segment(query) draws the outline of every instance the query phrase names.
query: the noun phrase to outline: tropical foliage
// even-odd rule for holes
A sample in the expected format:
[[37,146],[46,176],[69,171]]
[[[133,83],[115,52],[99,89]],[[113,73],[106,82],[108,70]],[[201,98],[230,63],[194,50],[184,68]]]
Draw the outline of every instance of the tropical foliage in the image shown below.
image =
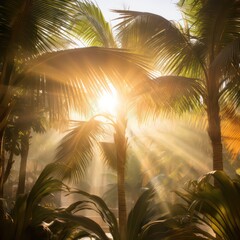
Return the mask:
[[[0,58],[1,66],[0,73],[1,71],[0,84],[1,84],[0,97],[1,112],[0,113],[1,120],[0,131],[0,136],[1,146],[4,146],[4,133],[9,119],[9,115],[15,104],[16,98],[24,96],[23,92],[25,87],[30,87],[30,85],[20,83],[20,79],[25,78],[31,80],[32,78],[23,74],[23,67],[28,59],[36,56],[47,51],[51,51],[54,49],[64,48],[66,42],[70,43],[71,39],[69,38],[70,34],[63,34],[69,31],[75,10],[75,1],[52,1],[51,4],[46,2],[43,5],[38,2],[9,0],[11,1],[1,1],[0,16],[1,35],[0,39],[1,43],[1,54]],[[1,148],[0,169],[1,167],[0,186],[0,194],[3,195],[3,190],[4,174],[6,166],[4,153],[4,149]],[[41,94],[37,94],[40,85],[35,85],[35,88],[30,90],[33,101],[36,101]],[[40,109],[43,102],[39,101],[37,105]],[[62,32],[58,30],[62,28]]]
[[[188,187],[185,192],[177,192],[186,202],[189,213],[196,217],[199,224],[206,225],[215,233],[216,239],[220,236],[220,239],[238,239],[240,232],[240,227],[239,216],[240,218],[239,204],[237,204],[240,198],[240,190],[239,179],[232,179],[227,176],[224,172],[220,171],[215,171],[207,174],[202,177],[197,181],[191,181]],[[213,180],[215,180],[216,186],[213,185]]]
[[[208,125],[208,134],[211,141],[213,153],[213,169],[223,170],[222,143],[223,139],[235,158],[239,157],[238,111],[239,105],[239,15],[240,3],[236,0],[180,0],[178,4],[184,17],[180,23],[169,21],[158,15],[131,11],[119,11],[122,21],[113,32],[96,4],[92,2],[72,0],[37,1],[21,0],[1,1],[0,8],[0,118],[0,221],[1,239],[81,239],[85,237],[96,239],[109,239],[109,233],[114,240],[181,239],[238,239],[240,234],[239,179],[233,181],[222,171],[211,172],[197,181],[190,182],[185,190],[176,192],[181,199],[180,204],[162,202],[161,193],[152,189],[153,184],[144,192],[142,187],[143,177],[140,173],[134,187],[137,195],[143,192],[129,212],[127,208],[125,194],[128,186],[132,194],[131,184],[126,184],[126,170],[130,143],[135,138],[129,132],[129,121],[133,117],[141,123],[149,119],[156,119],[160,113],[182,113],[188,110],[193,114],[200,109],[206,109]],[[59,130],[70,116],[71,111],[77,111],[89,120],[74,121],[72,126],[59,145],[54,164],[47,165],[28,194],[24,192],[26,165],[32,130],[41,132],[46,131],[40,123],[42,110],[49,124]],[[71,190],[61,180],[77,180],[84,177],[89,163],[95,156],[98,149],[106,163],[117,172],[118,219],[110,210],[106,203],[99,197],[77,189]],[[8,208],[3,197],[3,186],[11,172],[14,154],[22,156],[18,195],[12,208]],[[101,95],[114,92],[120,100],[115,116],[108,113],[93,114],[94,106]],[[61,193],[76,196],[77,200],[66,207],[57,208],[50,200],[54,193]],[[90,210],[102,219],[102,224],[83,215]],[[95,47],[73,48],[79,40]],[[154,166],[164,170],[166,162],[162,161]],[[110,144],[113,148],[109,152],[106,146]],[[176,171],[182,169],[180,163]],[[174,154],[167,154],[174,159]],[[6,161],[7,152],[10,158]],[[111,138],[111,144],[106,142]]]
[[[73,33],[73,27],[75,20],[75,14],[80,12],[77,2],[73,0],[65,1],[52,1],[43,6],[37,2],[21,1],[19,2],[13,1],[2,2],[0,11],[1,19],[0,25],[3,32],[1,35],[1,86],[0,94],[1,114],[0,139],[4,146],[4,136],[10,114],[16,104],[16,96],[21,98],[26,97],[26,100],[35,104],[36,108],[40,110],[45,109],[48,113],[48,119],[53,127],[59,128],[55,121],[63,123],[69,116],[70,109],[78,110],[82,113],[89,112],[92,106],[92,101],[97,98],[102,91],[109,90],[109,82],[108,78],[115,79],[120,79],[121,74],[126,72],[125,77],[132,74],[141,78],[148,78],[148,74],[146,70],[144,61],[137,56],[128,52],[122,52],[112,49],[88,48],[82,49],[62,50],[70,47],[74,45],[75,36]],[[1,168],[0,183],[0,194],[3,195],[3,191],[4,177],[7,165],[5,159],[4,149],[1,149],[0,168]],[[114,81],[117,85],[120,80]]]
[[[221,118],[226,117],[226,111],[236,116],[236,110],[239,106],[239,77],[238,73],[239,69],[239,1],[235,0],[228,1],[222,0],[217,2],[213,0],[204,1],[198,0],[182,0],[178,2],[183,18],[180,23],[168,20],[155,14],[130,11],[115,11],[122,15],[122,21],[118,27],[120,31],[119,36],[126,42],[130,42],[135,41],[132,46],[137,50],[139,46],[144,53],[150,54],[151,58],[155,60],[156,65],[162,74],[166,75],[166,79],[175,79],[181,76],[186,78],[186,81],[190,82],[194,79],[198,79],[201,86],[199,99],[202,101],[202,105],[206,110],[208,121],[208,133],[211,141],[213,152],[213,169],[223,170],[222,150]],[[193,111],[194,104],[190,107],[189,103],[185,102],[186,107]]]
[[[222,171],[215,171],[205,175],[198,180],[189,182],[184,191],[177,192],[184,202],[172,204],[161,201],[161,197],[155,190],[151,189],[145,190],[136,202],[129,214],[127,220],[125,240],[138,239],[138,240],[157,239],[187,239],[238,239],[240,228],[238,203],[240,198],[239,183],[239,178],[235,180],[231,179]],[[107,206],[105,202],[99,197],[77,189],[70,189],[60,181],[51,177],[52,173],[56,167],[62,167],[55,164],[49,164],[42,172],[31,190],[28,194],[19,195],[13,208],[2,212],[1,239],[81,239],[85,237],[91,237],[95,239],[110,239],[106,232],[111,235],[112,239],[117,240],[121,239],[117,219]],[[79,198],[67,207],[56,208],[49,199],[49,195],[61,191],[67,195],[75,195]],[[104,224],[99,225],[99,223],[85,216],[85,210],[87,210],[99,216]],[[213,186],[213,179],[217,181],[217,186]]]
[[[109,114],[102,115],[111,126],[115,147],[116,164],[116,168],[118,179],[118,202],[119,220],[120,232],[125,232],[126,218],[127,208],[126,210],[125,187],[125,171],[127,159],[127,154],[128,138],[127,133],[129,116],[134,116],[141,122],[147,119],[155,117],[157,112],[164,111],[170,112],[169,106],[181,108],[182,103],[189,100],[191,104],[197,104],[198,100],[196,99],[198,82],[193,80],[190,82],[183,77],[177,79],[166,79],[162,77],[150,79],[138,74],[140,73],[133,68],[130,71],[126,69],[123,74],[119,79],[113,78],[109,74],[109,89],[111,87],[115,90],[119,103],[117,107],[116,117]],[[95,120],[98,119],[94,117],[85,123],[80,122],[63,140],[60,145],[56,158],[57,161],[67,165],[65,175],[71,178],[78,177],[85,174],[87,163],[92,160],[94,150],[93,146],[93,142],[97,143],[99,139],[100,128],[102,124]],[[85,24],[80,24],[78,34],[87,42],[98,45],[102,42],[102,46],[107,46],[112,45],[113,38],[109,29],[109,26],[103,18],[99,9],[92,3],[84,2],[82,16]],[[119,42],[115,39],[116,45],[127,47],[123,42]],[[70,75],[74,72],[71,68],[67,73]],[[187,91],[189,96],[182,97]],[[117,54],[124,50],[119,49]],[[65,66],[58,65],[60,69]],[[109,39],[109,45],[105,43]],[[108,38],[103,34],[107,33]],[[65,60],[67,55],[64,54]],[[140,58],[136,63],[139,63]]]

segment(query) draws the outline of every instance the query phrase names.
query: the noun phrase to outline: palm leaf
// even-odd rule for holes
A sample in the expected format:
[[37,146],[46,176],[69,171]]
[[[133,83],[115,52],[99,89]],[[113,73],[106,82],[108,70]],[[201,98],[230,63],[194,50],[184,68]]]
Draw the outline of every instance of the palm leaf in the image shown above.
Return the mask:
[[[231,179],[222,171],[215,171],[205,175],[197,181],[194,181],[186,191],[186,193],[178,193],[185,201],[189,203],[189,211],[194,214],[198,217],[200,221],[212,228],[215,233],[220,236],[224,239],[237,239],[239,235],[240,228],[240,224],[239,219],[240,210],[237,203],[240,197],[239,190],[239,182]],[[217,187],[214,187],[211,181],[214,177]]]
[[176,113],[180,114],[187,111],[193,111],[199,108],[202,104],[201,100],[203,95],[203,87],[198,79],[189,78],[180,76],[163,76],[156,78],[151,81],[147,81],[134,89],[136,90],[131,94],[130,109],[134,111],[139,120],[146,120],[146,119],[159,116],[159,114],[169,115]]
[[113,170],[117,170],[117,161],[116,148],[115,143],[109,142],[101,142],[100,145],[100,147],[102,151],[102,157],[104,160],[107,166],[110,166]]
[[[44,92],[47,92],[46,97],[48,97],[49,103],[49,107],[55,109],[61,108],[61,103],[66,103],[62,106],[69,107],[69,103],[76,109],[84,113],[90,111],[92,103],[107,91],[111,93],[110,84],[116,89],[121,89],[127,86],[132,88],[137,84],[148,79],[150,75],[148,72],[149,68],[143,57],[121,50],[113,49],[93,48],[84,48],[67,50],[45,54],[34,60],[30,61],[27,67],[27,73],[41,74],[43,77],[37,81],[39,81],[38,85],[42,86]],[[58,91],[58,95],[56,97],[56,91]]]
[[[133,49],[146,55],[148,55],[148,54],[143,47],[146,43],[149,38],[149,36],[152,36],[156,34],[158,30],[158,23],[157,18],[158,20],[159,16],[154,14],[148,13],[142,13],[133,11],[117,10],[112,11],[117,13],[121,16],[117,19],[121,21],[121,22],[115,26],[115,28],[117,32],[117,38],[122,45],[122,47],[126,48]],[[151,19],[152,19],[151,24],[149,24],[150,20]]]
[[232,65],[236,66],[236,70],[237,68],[236,64],[238,64],[240,60],[239,58],[240,46],[240,39],[238,38],[232,41],[225,46],[223,48],[217,55],[211,65],[211,70],[214,71],[219,72],[219,69],[221,69],[226,73],[228,73],[230,67],[232,70]]
[[89,121],[85,122],[75,122],[73,127],[65,137],[61,141],[57,151],[55,159],[58,164],[65,166],[64,169],[60,169],[57,173],[61,178],[67,178],[71,181],[72,180],[78,180],[85,175],[87,167],[89,163],[93,158],[94,153],[93,148],[95,144],[98,144],[99,140],[99,136],[104,132],[104,128],[102,122],[96,121],[94,118]]
[[238,74],[234,76],[230,75],[228,79],[224,81],[221,87],[220,97],[219,99],[223,110],[226,109],[231,109],[231,112],[237,112],[240,104],[240,85],[239,76]]
[[86,42],[88,46],[95,46],[112,47],[116,47],[114,40],[113,34],[110,27],[110,24],[105,20],[103,15],[97,4],[90,1],[84,1],[82,2],[78,2],[79,8],[80,10],[77,16],[77,21],[74,27],[74,31],[80,39],[83,39],[85,43]]
[[110,233],[111,233],[114,239],[115,240],[119,240],[119,236],[118,225],[116,217],[114,215],[109,209],[105,202],[99,197],[80,190],[75,190],[77,191],[71,191],[71,194],[77,194],[86,198],[86,200],[83,200],[75,203],[70,206],[67,210],[68,211],[73,211],[77,213],[78,212],[82,210],[88,209],[97,212],[104,222],[108,225]]
[[215,2],[211,0],[204,2],[200,0],[194,0],[195,4],[191,4],[192,8],[184,8],[190,3],[186,0],[182,6],[188,16],[188,19],[192,19],[192,22],[194,26],[192,29],[199,38],[201,38],[204,43],[209,46],[213,54],[216,54],[214,49],[217,45],[226,46],[230,42],[239,37],[239,28],[238,19],[239,13],[238,11],[240,6],[238,1],[219,1],[218,5],[216,6]]
[[[53,171],[56,166],[55,164],[48,164],[42,172],[31,190],[29,194],[19,195],[13,208],[11,212],[12,220],[12,227],[11,231],[15,239],[23,239],[26,237],[26,233],[27,229],[31,224],[36,226],[41,223],[48,218],[48,216],[53,212],[50,210],[45,210],[43,213],[43,209],[39,210],[38,206],[43,198],[55,192],[61,191],[66,189],[61,181],[51,178],[50,175],[52,175]],[[35,216],[34,221],[31,217]]]
[[128,217],[127,226],[127,237],[129,240],[132,239],[138,239],[138,236],[141,231],[141,229],[143,226],[146,220],[147,215],[150,207],[150,203],[153,198],[154,194],[154,193],[152,189],[150,190],[146,190],[140,197],[133,208],[130,212]]
[[[71,214],[65,211],[56,211],[52,216],[59,220],[63,220],[64,221],[72,223],[68,225],[67,225],[71,235],[74,233],[74,230],[78,229],[82,230],[78,233],[81,237],[85,236],[83,237],[87,236],[94,237],[99,240],[101,239],[105,240],[109,240],[105,233],[99,225],[94,221],[89,218],[83,216],[79,216]],[[80,234],[83,230],[85,233],[85,234],[81,235]],[[87,231],[88,234],[86,234]]]
[[144,226],[143,232],[140,238],[142,240],[152,239],[153,240],[161,239],[172,240],[176,239],[183,240],[199,240],[214,239],[216,238],[210,235],[210,234],[203,230],[199,226],[195,225],[188,224],[182,224],[172,217],[171,219],[161,220],[151,222],[148,224]]
[[[186,35],[177,24],[162,17],[154,14],[130,11],[116,11],[121,14],[123,21],[118,25],[121,31],[120,34],[124,36],[130,33],[135,33],[142,37],[143,34],[144,44],[141,48],[146,48],[145,52],[148,51],[161,71],[167,74],[172,74],[183,75],[193,77],[198,77],[198,78],[204,74],[203,56],[205,52],[204,47],[200,42],[195,39],[192,42],[191,36]],[[143,31],[147,31],[144,29],[150,29],[149,32],[140,32]],[[145,25],[145,28],[140,27]]]
[[[37,1],[31,2],[10,0],[1,4],[0,12],[1,18],[0,25],[5,34],[1,34],[1,54],[8,55],[5,59],[10,60],[11,55],[13,50],[21,50],[24,56],[40,53],[55,49],[63,46],[63,40],[71,42],[71,36],[70,28],[75,20],[74,16],[77,11],[76,6],[76,1],[72,0],[67,0],[61,1],[57,0],[51,1],[45,1],[43,4]],[[20,49],[15,49],[17,45]],[[12,50],[7,52],[10,48]]]

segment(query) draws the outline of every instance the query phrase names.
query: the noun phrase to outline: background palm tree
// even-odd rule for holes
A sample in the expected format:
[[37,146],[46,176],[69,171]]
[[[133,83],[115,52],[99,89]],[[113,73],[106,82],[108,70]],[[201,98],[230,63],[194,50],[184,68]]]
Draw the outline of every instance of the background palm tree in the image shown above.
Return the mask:
[[189,78],[199,79],[202,86],[201,98],[203,108],[206,110],[208,121],[208,134],[211,141],[213,154],[213,170],[223,170],[221,123],[221,118],[227,115],[222,114],[230,111],[234,115],[238,114],[236,110],[239,106],[239,33],[239,9],[240,5],[239,1],[233,0],[228,1],[222,0],[217,3],[213,0],[202,1],[198,0],[191,1],[185,0],[181,0],[178,4],[182,13],[183,18],[180,23],[169,21],[162,17],[154,14],[148,13],[128,11],[115,11],[122,15],[122,22],[119,24],[120,36],[127,42],[135,38],[135,44],[131,46],[137,50],[140,45],[143,52],[150,54],[155,61],[158,68],[163,74],[176,78],[178,76],[184,76]]
[[[9,114],[14,106],[14,101],[13,97],[17,88],[19,86],[25,91],[32,89],[33,96],[42,108],[44,106],[49,109],[49,120],[52,122],[69,116],[69,109],[78,110],[82,113],[89,113],[93,100],[98,98],[100,93],[110,90],[109,79],[114,87],[118,87],[125,83],[136,85],[140,80],[144,81],[149,78],[145,62],[135,54],[130,54],[129,52],[112,49],[89,48],[79,49],[60,50],[72,43],[74,39],[73,22],[79,9],[76,1],[57,1],[45,2],[45,6],[38,2],[26,1],[17,2],[14,0],[1,4],[1,27],[7,30],[1,36],[2,55],[1,82],[2,87],[0,93],[1,107],[2,111],[0,115],[2,119],[0,137],[1,141],[4,141],[4,133]],[[0,195],[3,196],[3,184],[5,165],[3,150],[1,148],[0,169],[1,167],[0,186]],[[123,150],[123,155],[126,147],[124,135],[126,130],[118,128],[118,133],[116,138],[119,145],[124,149],[119,149],[118,153]],[[118,122],[119,127],[126,120],[122,116]],[[134,83],[129,81],[134,76],[136,80]],[[123,171],[124,165],[120,165]],[[126,210],[121,213],[125,214]]]
[[[75,12],[75,1],[71,0],[61,1],[54,1],[42,3],[24,0],[20,1],[11,0],[9,1],[2,1],[0,11],[0,26],[2,34],[0,38],[1,46],[1,57],[0,55],[1,68],[0,85],[1,83],[0,94],[0,100],[1,110],[0,115],[1,119],[0,134],[0,140],[2,143],[8,115],[14,104],[14,96],[19,79],[19,75],[22,70],[22,65],[27,58],[35,56],[44,52],[63,48],[66,42],[70,43],[71,42],[69,30],[73,20],[73,15]],[[3,191],[3,178],[5,166],[3,151],[1,148],[0,166],[1,170],[0,185],[0,194],[2,197]],[[69,34],[64,33],[69,32]]]
[[[172,88],[173,81],[169,84],[159,85],[159,78],[152,80],[141,75],[137,71],[133,72],[134,69],[123,68],[123,74],[117,78],[109,78],[109,84],[113,89],[118,98],[119,103],[116,116],[110,116],[109,114],[104,116],[112,127],[113,139],[114,139],[117,163],[116,167],[118,179],[118,200],[119,222],[120,234],[124,240],[127,212],[125,194],[125,172],[127,153],[128,137],[126,133],[128,126],[128,120],[129,116],[136,116],[141,122],[152,116],[161,108],[167,110],[170,102],[174,105],[178,105],[177,101],[178,97],[172,100],[171,96],[174,91],[188,91],[190,95],[195,95],[195,90],[192,91],[191,81],[189,86],[183,89],[181,84]],[[86,122],[80,122],[63,140],[59,148],[56,159],[66,165],[66,171],[62,173],[64,177],[77,178],[83,176],[88,162],[92,159],[93,153],[92,144],[99,141],[97,134],[101,133],[103,124],[93,118]],[[108,24],[104,19],[98,7],[91,2],[84,2],[80,16],[79,15],[80,22],[75,24],[78,30],[78,34],[86,42],[100,46],[117,46],[121,47],[121,43],[116,38],[115,42]],[[40,63],[44,69],[46,65],[50,64],[46,58],[46,63]],[[62,63],[59,62],[58,69],[62,69]],[[179,81],[185,81],[185,78],[178,78]],[[169,93],[163,94],[167,88]],[[67,55],[64,54],[65,62]],[[67,71],[72,73],[73,69]],[[186,96],[185,100],[190,99]],[[163,97],[160,100],[159,95]],[[38,64],[38,71],[40,67]],[[156,93],[157,88],[159,92]],[[197,85],[196,81],[194,84]]]
[[[75,43],[74,24],[76,14],[80,12],[80,9],[74,0],[61,1],[57,0],[40,4],[39,2],[23,0],[19,1],[13,0],[1,3],[0,15],[1,15],[0,25],[3,32],[0,39],[1,43],[1,79],[0,100],[1,108],[0,117],[1,115],[0,136],[1,142],[4,141],[4,135],[9,115],[13,108],[15,103],[14,97],[17,91],[27,91],[40,109],[44,108],[48,109],[48,119],[51,123],[65,119],[69,117],[69,111],[77,109],[83,113],[88,112],[94,99],[98,97],[100,92],[104,90],[109,89],[106,75],[113,76],[124,72],[128,69],[135,68],[133,72],[137,72],[143,77],[147,77],[146,71],[142,70],[143,64],[142,60],[137,60],[137,56],[126,52],[115,51],[110,49],[97,49],[93,48],[69,50],[65,52],[62,49],[71,47]],[[0,195],[3,195],[4,172],[6,168],[3,149],[1,149],[0,168],[1,168],[0,183]],[[50,54],[43,54],[48,52],[53,52]]]

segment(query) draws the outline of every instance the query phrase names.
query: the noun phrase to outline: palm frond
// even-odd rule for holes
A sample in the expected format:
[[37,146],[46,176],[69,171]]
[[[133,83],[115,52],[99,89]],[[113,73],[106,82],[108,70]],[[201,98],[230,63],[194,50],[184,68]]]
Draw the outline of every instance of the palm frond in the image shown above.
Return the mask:
[[39,109],[45,109],[49,112],[50,125],[58,128],[63,126],[70,115],[72,110],[86,116],[92,113],[98,99],[107,92],[111,92],[111,86],[115,86],[116,89],[123,88],[126,84],[131,87],[149,77],[148,72],[148,66],[142,56],[115,49],[88,48],[84,49],[74,49],[46,54],[34,60],[29,60],[26,72],[17,75],[14,82],[21,88],[30,94],[29,98],[36,103],[35,106]]
[[[97,239],[109,240],[109,239],[101,227],[101,226],[91,219],[87,217],[76,215],[71,214],[66,211],[62,211],[60,210],[52,214],[52,216],[61,221],[65,221],[65,223],[61,228],[61,231],[65,229],[64,237],[63,239],[67,239],[65,237],[69,236],[73,237],[71,236],[77,235],[74,237],[93,237]],[[63,228],[65,224],[66,228]],[[70,224],[67,223],[70,222]],[[78,238],[73,238],[76,239]]]
[[[2,29],[5,29],[4,34],[1,34],[1,40],[3,42],[0,47],[5,49],[1,53],[7,53],[6,50],[12,48],[12,50],[21,50],[24,56],[40,53],[55,49],[63,46],[63,40],[71,43],[71,32],[69,31],[74,21],[74,15],[76,12],[76,1],[72,0],[67,0],[61,1],[57,0],[51,1],[45,1],[43,4],[37,1],[31,2],[10,0],[1,4],[0,12],[1,18],[0,24]],[[16,49],[16,45],[21,48]]]
[[[182,11],[191,25],[191,33],[196,37],[201,40],[204,45],[208,46],[209,56],[212,59],[216,57],[221,49],[228,46],[232,42],[239,38],[239,25],[238,21],[239,17],[239,10],[240,6],[239,2],[234,0],[232,1],[219,1],[216,6],[215,1],[211,0],[205,1],[197,0],[192,1],[180,1],[179,5]],[[216,60],[219,61],[220,57]]]
[[227,108],[231,108],[233,112],[234,111],[235,111],[239,108],[240,104],[240,86],[239,75],[232,76],[234,77],[229,76],[229,78],[223,82],[223,83],[220,90],[220,99],[219,99],[223,109]]
[[221,72],[220,69],[224,72],[225,75],[227,75],[232,72],[228,70],[230,69],[229,68],[233,71],[235,66],[235,69],[235,74],[239,74],[236,71],[238,68],[238,66],[237,66],[240,61],[239,57],[240,49],[240,38],[236,38],[231,42],[224,46],[214,59],[212,63],[211,64],[211,70],[216,72],[218,74]]
[[[48,164],[44,169],[31,190],[29,194],[19,195],[13,208],[11,212],[12,220],[12,227],[11,231],[15,239],[24,239],[26,236],[28,227],[32,224],[33,226],[34,222],[37,225],[41,223],[52,213],[52,211],[44,209],[39,210],[38,206],[43,198],[55,192],[63,191],[67,190],[66,186],[60,181],[51,177],[52,174],[57,165],[53,164]],[[37,216],[33,221],[32,216]]]
[[132,239],[138,239],[139,234],[146,220],[148,212],[150,207],[150,203],[152,200],[154,195],[154,191],[152,189],[148,189],[140,196],[133,208],[130,212],[128,217],[127,226],[127,236],[129,240]]
[[101,142],[100,145],[100,147],[102,151],[102,157],[104,160],[107,166],[110,166],[113,170],[117,170],[117,161],[116,148],[115,143],[111,142]]
[[203,87],[201,83],[198,79],[190,78],[179,76],[161,76],[150,81],[146,82],[137,88],[135,88],[135,92],[133,94],[133,103],[130,108],[135,110],[136,114],[140,120],[145,120],[150,117],[154,118],[161,114],[170,114],[175,113],[180,114],[187,111],[192,111],[199,108],[202,104],[202,100],[204,95]]
[[[121,16],[117,19],[121,21],[121,22],[115,26],[115,28],[118,33],[116,37],[121,43],[122,47],[127,48],[133,49],[146,55],[148,54],[143,47],[145,45],[149,38],[149,36],[153,36],[157,33],[158,29],[158,20],[159,16],[151,13],[144,13],[132,11],[120,10],[115,10],[113,11],[117,13]],[[151,20],[151,25],[150,23]]]
[[[197,181],[193,181],[186,190],[186,193],[178,193],[188,204],[190,213],[195,214],[201,222],[207,225],[219,236],[224,239],[237,239],[239,235],[240,227],[240,223],[239,219],[240,209],[238,204],[240,196],[239,189],[239,181],[230,178],[222,171],[215,171],[207,174],[202,177]],[[213,178],[215,181],[217,187],[213,186]]]
[[147,76],[151,75],[148,71],[152,70],[144,57],[138,54],[134,54],[124,49],[105,48],[93,47],[86,48],[77,48],[53,52],[49,52],[27,62],[28,64],[26,70],[29,72],[41,73],[56,80],[63,81],[72,77],[79,77],[80,79],[89,76],[94,76],[94,74],[98,74],[100,79],[105,74],[111,81],[111,77],[114,77],[114,74],[119,75],[125,81],[130,81],[130,76],[140,79],[146,79]]
[[160,239],[174,239],[185,240],[189,239],[194,240],[201,240],[214,239],[216,238],[212,236],[207,232],[200,228],[202,227],[196,225],[192,225],[188,223],[181,223],[175,219],[173,218],[169,218],[171,219],[160,220],[151,222],[145,226],[142,235],[140,239],[143,240],[151,239],[155,240]]
[[[198,77],[203,76],[205,69],[203,62],[203,59],[205,51],[204,46],[198,41],[185,33],[182,29],[179,24],[170,21],[160,16],[153,14],[140,12],[126,11],[116,11],[121,14],[123,21],[119,24],[120,36],[124,36],[130,34],[134,34],[141,40],[141,48],[145,49],[145,53],[151,56],[154,60],[158,68],[166,74],[174,74],[183,75],[191,77]],[[190,70],[194,67],[194,71]]]
[[80,179],[85,175],[87,167],[92,160],[94,155],[94,146],[96,146],[100,140],[99,137],[105,131],[102,123],[94,119],[84,122],[76,122],[73,127],[69,131],[69,133],[64,137],[60,143],[59,147],[57,148],[57,152],[55,158],[56,163],[61,164],[64,168],[59,171],[57,169],[57,174],[61,177],[67,179],[71,181],[74,180],[76,181]]
[[77,35],[77,38],[83,39],[87,44],[89,46],[117,47],[116,46],[116,44],[114,40],[113,34],[111,30],[110,24],[105,20],[103,15],[100,9],[97,5],[97,4],[91,1],[85,1],[81,2],[77,2],[80,10],[76,17],[77,18],[77,22],[76,22],[74,27],[74,31]]
[[117,240],[119,239],[119,235],[118,226],[117,220],[113,213],[110,210],[104,201],[99,197],[80,190],[71,191],[71,194],[76,194],[82,196],[86,199],[75,203],[66,210],[68,211],[72,208],[76,213],[82,210],[87,209],[97,212],[102,219],[107,225],[109,228],[110,233],[112,234],[113,238]]

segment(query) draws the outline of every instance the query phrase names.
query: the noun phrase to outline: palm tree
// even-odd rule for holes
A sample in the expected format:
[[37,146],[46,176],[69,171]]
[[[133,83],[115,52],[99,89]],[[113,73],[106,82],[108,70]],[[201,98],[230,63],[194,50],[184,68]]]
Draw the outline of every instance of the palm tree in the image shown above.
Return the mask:
[[[1,57],[0,55],[1,68],[0,85],[1,83],[0,98],[1,111],[0,114],[1,119],[0,134],[0,138],[1,146],[3,146],[2,141],[4,141],[4,133],[6,126],[8,116],[14,104],[14,97],[15,93],[22,69],[22,65],[28,58],[50,50],[62,48],[65,42],[70,42],[69,34],[64,34],[69,31],[75,10],[75,1],[71,0],[61,1],[56,0],[56,1],[42,3],[24,0],[20,1],[11,0],[9,1],[2,1],[0,9],[0,28],[2,33],[0,38],[1,44]],[[5,165],[3,149],[1,149],[0,164],[1,171],[0,184],[0,194],[2,197],[3,191],[3,175],[5,169]]]
[[[154,14],[148,13],[129,11],[115,11],[122,14],[122,21],[119,25],[120,32],[120,36],[126,41],[133,39],[145,45],[134,44],[135,50],[140,46],[143,52],[147,52],[154,58],[159,70],[164,74],[173,78],[181,76],[198,79],[202,86],[201,96],[202,106],[206,110],[208,121],[208,134],[211,141],[213,156],[213,170],[223,170],[222,143],[221,125],[222,111],[234,113],[239,106],[239,91],[240,87],[239,80],[239,14],[240,2],[236,0],[222,0],[218,1],[210,0],[181,0],[177,3],[182,13],[183,18],[180,23],[169,21],[162,17]],[[190,108],[191,112],[194,109]]]
[[30,140],[32,131],[38,133],[42,133],[46,132],[46,130],[43,121],[43,112],[38,112],[34,111],[35,105],[33,106],[28,102],[21,98],[19,98],[14,106],[6,128],[5,135],[6,138],[5,143],[5,151],[9,152],[9,157],[6,161],[6,168],[4,174],[4,184],[9,177],[11,170],[14,163],[14,158],[13,160],[14,155],[20,155],[20,164],[18,194],[24,193],[25,187],[25,183],[26,171],[28,155],[30,144]]
[[[83,113],[88,112],[91,107],[90,100],[97,98],[102,91],[109,89],[107,76],[113,78],[127,72],[129,69],[134,68],[132,74],[147,78],[148,76],[142,60],[137,60],[138,56],[125,52],[112,49],[90,48],[83,48],[62,50],[73,46],[75,39],[74,29],[73,28],[76,14],[81,12],[75,0],[66,0],[62,1],[56,0],[42,4],[40,2],[24,0],[20,1],[10,0],[1,3],[0,12],[0,24],[2,33],[0,38],[1,44],[1,54],[0,59],[1,65],[0,88],[0,102],[1,108],[0,115],[1,119],[0,130],[0,138],[1,146],[3,146],[4,134],[6,128],[9,115],[13,108],[15,103],[14,97],[17,91],[27,91],[40,109],[44,107],[48,109],[49,119],[51,123],[65,119],[69,116],[70,109],[76,110],[77,109]],[[6,168],[5,159],[3,148],[1,148],[0,165],[1,172],[0,179],[0,196],[3,195],[4,172]]]
[[[138,91],[141,92],[140,84],[144,84],[149,78],[148,68],[144,59],[140,58],[138,54],[133,54],[125,50],[102,48],[79,48],[62,50],[74,42],[73,23],[76,18],[76,14],[79,9],[76,1],[72,0],[61,1],[57,0],[40,4],[40,2],[24,0],[20,1],[21,2],[12,0],[7,2],[1,3],[0,14],[1,16],[0,21],[1,29],[5,30],[0,39],[1,43],[1,86],[0,99],[1,109],[0,116],[2,120],[0,127],[0,135],[1,145],[3,147],[4,135],[9,115],[12,110],[15,103],[14,98],[15,93],[19,88],[32,94],[33,99],[37,102],[39,107],[47,107],[49,110],[49,121],[53,122],[69,116],[69,112],[71,109],[80,111],[82,113],[88,113],[91,108],[91,103],[103,93],[111,89],[109,82],[117,89],[122,89],[123,86],[131,89],[132,86],[138,86]],[[117,153],[121,163],[118,170],[124,174],[125,159],[127,143],[125,136],[126,125],[125,112],[120,112],[118,117],[117,124],[114,123],[116,131],[115,140],[118,146]],[[0,170],[0,196],[3,196],[3,188],[4,172],[6,167],[3,149],[1,147]],[[123,204],[123,211],[120,211],[123,216],[119,218],[124,220],[126,212],[125,206],[124,185],[124,175],[120,175],[120,182],[120,198],[119,202]],[[124,230],[125,224],[121,224],[122,220],[120,220],[120,224]],[[121,92],[122,97],[125,97],[124,92]],[[6,217],[1,214],[1,219]],[[150,85],[149,91],[153,88]],[[134,82],[129,80],[134,78]]]
[[[180,93],[184,91],[188,92],[191,96],[196,94],[191,84],[198,85],[198,82],[186,82],[186,78],[179,77],[177,80],[181,83],[172,88],[172,84],[177,81],[173,78],[169,85],[163,78],[157,78],[151,81],[150,79],[139,74],[136,68],[130,70],[127,66],[126,58],[123,66],[119,66],[120,62],[116,63],[122,70],[122,75],[109,77],[109,92],[113,87],[118,97],[119,103],[116,116],[102,114],[107,120],[114,138],[116,161],[116,167],[118,179],[118,205],[119,225],[121,240],[125,236],[127,212],[125,194],[125,172],[127,157],[128,138],[127,133],[129,116],[135,116],[138,120],[143,121],[150,117],[154,116],[161,107],[167,109],[169,108],[169,102],[180,107],[182,103],[177,102],[178,96],[174,99],[170,97],[175,91]],[[97,117],[93,117],[89,121],[76,123],[60,144],[56,157],[56,161],[66,165],[65,171],[60,172],[63,177],[72,179],[82,177],[86,171],[86,167],[93,157],[94,148],[92,146],[100,142],[99,134],[103,134],[104,130],[104,123],[98,121]],[[81,22],[76,24],[77,32],[80,37],[88,43],[106,47],[113,46],[117,46],[121,47],[121,42],[114,38],[110,29],[110,25],[105,21],[98,7],[92,3],[83,2],[81,7],[82,11],[79,18]],[[39,64],[37,70],[47,68],[51,60],[47,55]],[[106,59],[97,59],[95,50],[95,61],[107,61],[107,64],[113,64]],[[59,53],[58,59],[68,61],[66,53],[62,57]],[[59,69],[64,68],[64,63],[60,62],[55,66]],[[190,83],[187,88],[182,88],[182,82]],[[119,54],[121,50],[115,50],[115,54]],[[159,85],[160,80],[166,84]],[[141,63],[139,58],[136,64]],[[59,75],[57,70],[53,73]],[[167,88],[170,92],[164,92]],[[185,102],[190,98],[186,97]],[[31,71],[36,71],[34,67]],[[67,72],[73,72],[72,69]],[[160,100],[159,95],[163,97]]]

